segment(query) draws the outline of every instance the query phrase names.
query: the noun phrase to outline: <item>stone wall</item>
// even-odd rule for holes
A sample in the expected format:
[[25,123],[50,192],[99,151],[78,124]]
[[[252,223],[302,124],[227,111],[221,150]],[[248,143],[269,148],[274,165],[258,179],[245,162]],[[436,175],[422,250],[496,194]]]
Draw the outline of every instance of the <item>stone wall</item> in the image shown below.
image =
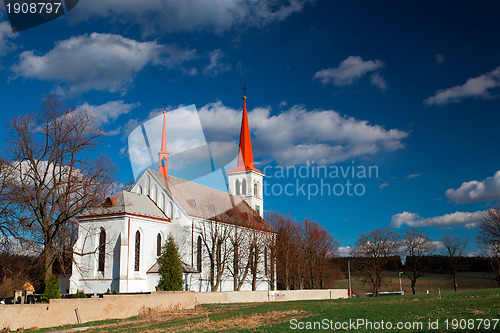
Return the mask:
[[232,303],[255,302],[289,301],[306,300],[315,300],[332,299],[347,298],[348,296],[347,289],[320,289],[316,290],[296,290],[274,291],[252,291],[204,293],[195,293],[196,305],[202,304],[221,303]]
[[35,304],[5,305],[0,307],[0,328],[9,328],[13,330],[35,327],[41,328],[67,325],[100,320],[130,318],[150,309],[157,311],[168,311],[194,308],[195,300],[195,292],[155,292],[150,294],[128,295],[106,295],[102,298],[74,299],[60,299],[52,300],[47,304]]
[[101,320],[129,318],[147,312],[151,309],[158,312],[192,309],[197,305],[219,303],[273,302],[278,301],[315,300],[347,298],[347,289],[328,289],[324,290],[304,290],[270,291],[210,292],[154,292],[150,294],[124,295],[105,295],[101,298],[52,300],[47,304],[25,304],[0,306],[0,328],[9,328],[13,330],[36,327],[41,328],[75,324]]

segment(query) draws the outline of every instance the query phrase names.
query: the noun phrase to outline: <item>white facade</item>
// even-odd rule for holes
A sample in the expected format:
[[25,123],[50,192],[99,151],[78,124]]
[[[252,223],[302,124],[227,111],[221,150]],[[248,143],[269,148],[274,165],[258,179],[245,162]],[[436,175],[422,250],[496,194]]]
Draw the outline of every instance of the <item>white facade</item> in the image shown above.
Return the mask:
[[[108,291],[121,293],[154,291],[159,281],[157,270],[158,247],[163,245],[169,234],[173,235],[179,248],[184,271],[185,289],[193,291],[211,291],[210,282],[210,266],[205,242],[202,242],[201,256],[198,255],[198,241],[205,229],[205,239],[212,218],[229,213],[236,218],[235,222],[218,222],[217,226],[227,232],[227,262],[218,291],[233,291],[232,256],[230,237],[244,232],[258,240],[258,268],[256,290],[275,290],[274,266],[268,245],[275,235],[265,221],[258,216],[263,214],[263,204],[262,195],[253,195],[250,190],[247,195],[235,196],[170,176],[166,178],[156,171],[147,169],[130,192],[122,191],[113,198],[109,198],[102,206],[92,210],[79,218],[78,239],[74,247],[75,252],[72,276],[70,280],[70,294],[82,289],[87,293],[104,293]],[[244,172],[249,185],[261,181],[257,188],[262,194],[262,176],[252,171],[260,177]],[[249,272],[240,290],[252,290],[252,277]],[[242,262],[248,259],[243,257],[249,253],[248,246],[242,242],[239,250]],[[260,205],[261,210],[258,215],[254,209],[255,205]],[[201,272],[198,272],[198,261],[201,257]],[[234,179],[236,173],[229,176]]]

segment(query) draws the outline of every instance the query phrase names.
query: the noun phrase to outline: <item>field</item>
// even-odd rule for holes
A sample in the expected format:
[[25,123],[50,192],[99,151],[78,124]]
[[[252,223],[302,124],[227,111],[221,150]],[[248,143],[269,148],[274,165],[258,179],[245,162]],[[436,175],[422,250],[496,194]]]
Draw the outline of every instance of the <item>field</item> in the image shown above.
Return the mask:
[[[486,272],[459,272],[457,275],[459,291],[464,290],[495,288],[498,287],[494,273]],[[437,293],[439,289],[443,292],[454,291],[452,278],[452,274],[433,274],[427,273],[416,281],[416,293],[419,294],[427,293],[427,289],[431,293]],[[380,291],[399,291],[399,276],[398,272],[384,272],[383,285]],[[369,287],[362,277],[356,274],[351,275],[352,290],[360,297],[364,296],[366,292],[370,292]],[[410,279],[401,273],[401,279],[403,291],[407,295],[412,293]],[[334,288],[348,288],[348,280],[341,280],[336,282]]]
[[[500,305],[499,288],[442,293],[441,298],[436,294],[428,294],[371,298],[357,298],[340,300],[284,302],[251,304],[213,305],[198,306],[196,310],[173,314],[148,313],[140,317],[122,321],[109,321],[105,323],[97,323],[86,332],[261,332],[286,332],[312,327],[308,331],[332,330],[337,325],[343,325],[348,329],[339,329],[344,332],[394,331],[401,332],[447,332],[457,328],[462,332],[500,332]],[[402,325],[403,329],[395,329],[396,325]],[[387,329],[388,325],[392,325],[393,329]],[[85,324],[80,326],[92,326],[91,324]]]

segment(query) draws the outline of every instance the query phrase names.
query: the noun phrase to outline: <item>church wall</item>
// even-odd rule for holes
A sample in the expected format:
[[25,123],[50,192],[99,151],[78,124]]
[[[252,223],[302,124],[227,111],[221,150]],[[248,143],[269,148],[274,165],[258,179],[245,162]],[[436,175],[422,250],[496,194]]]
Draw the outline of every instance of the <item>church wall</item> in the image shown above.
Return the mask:
[[[108,290],[122,292],[130,292],[153,291],[155,286],[151,287],[146,272],[155,264],[157,257],[157,234],[161,234],[161,242],[163,246],[172,226],[167,222],[137,217],[120,216],[115,218],[99,219],[94,219],[87,221],[80,221],[79,232],[79,238],[77,242],[78,252],[87,253],[83,256],[78,256],[73,270],[80,273],[72,275],[70,293],[75,293],[78,288],[87,292],[103,293]],[[104,274],[97,271],[98,261],[98,249],[99,234],[102,227],[106,232],[106,254]],[[135,271],[135,237],[138,230],[140,235],[139,248],[139,270]],[[130,229],[130,237],[128,233]]]

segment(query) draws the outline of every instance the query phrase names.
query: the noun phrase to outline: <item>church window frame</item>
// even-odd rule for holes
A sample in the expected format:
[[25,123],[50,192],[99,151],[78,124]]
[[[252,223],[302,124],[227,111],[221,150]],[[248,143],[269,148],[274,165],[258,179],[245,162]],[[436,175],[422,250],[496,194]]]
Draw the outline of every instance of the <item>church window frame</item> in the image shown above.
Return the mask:
[[162,242],[161,244],[162,237],[161,233],[158,233],[157,236],[157,248],[156,253],[157,251],[157,257],[160,257],[161,256],[162,248]]
[[159,200],[158,206],[161,209],[165,212],[164,208],[166,200],[166,197],[164,192],[162,192],[159,198],[160,202]]
[[98,272],[100,272],[104,275],[105,263],[105,258],[106,254],[105,251],[106,237],[106,233],[105,229],[101,226],[99,235],[98,256]]
[[140,230],[137,230],[135,234],[135,239],[134,266],[134,271],[136,272],[140,271],[140,263],[141,239],[141,234]]
[[242,195],[247,195],[247,184],[246,179],[242,179],[241,184],[241,191]]
[[173,219],[173,204],[170,200],[169,202],[168,207],[168,212],[167,216],[172,219]]
[[235,195],[238,195],[239,197],[240,193],[240,182],[237,178],[235,181]]
[[196,261],[197,267],[197,271],[200,272],[202,271],[202,240],[201,236],[198,236],[197,241],[197,263]]
[[143,189],[141,185],[138,185],[137,191],[139,195],[140,193],[142,196],[143,192]]
[[259,197],[259,182],[255,182],[254,185],[254,195],[255,197]]
[[151,195],[151,199],[156,203],[158,202],[157,193],[157,188],[156,184],[153,184],[152,189]]

